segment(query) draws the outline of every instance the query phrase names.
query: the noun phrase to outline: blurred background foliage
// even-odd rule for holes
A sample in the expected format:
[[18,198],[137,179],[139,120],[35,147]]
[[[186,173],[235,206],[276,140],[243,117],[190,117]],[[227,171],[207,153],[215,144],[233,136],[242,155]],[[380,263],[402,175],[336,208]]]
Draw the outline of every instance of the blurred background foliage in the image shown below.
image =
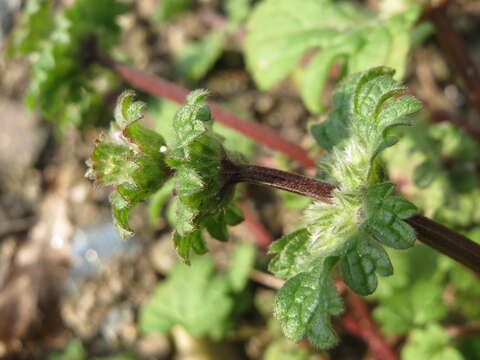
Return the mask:
[[[84,175],[94,139],[109,126],[116,97],[129,85],[98,59],[106,55],[190,88],[207,87],[215,100],[236,113],[257,120],[309,150],[314,158],[321,153],[307,131],[311,124],[324,120],[333,86],[345,75],[376,65],[392,65],[414,95],[423,101],[426,109],[415,118],[416,126],[403,131],[402,141],[383,156],[389,175],[405,196],[415,203],[424,214],[480,242],[480,116],[477,105],[471,100],[472,85],[459,75],[442,44],[444,36],[432,20],[434,1],[344,0],[141,0],[0,0],[0,167],[0,357],[24,359],[238,359],[296,360],[311,359],[372,359],[376,356],[364,341],[339,322],[334,326],[343,341],[330,352],[315,351],[306,341],[295,344],[285,339],[272,315],[274,293],[282,283],[265,272],[269,254],[258,243],[259,231],[274,239],[293,229],[309,199],[246,185],[242,190],[242,207],[248,221],[231,229],[232,243],[220,245],[208,240],[211,257],[193,258],[191,268],[179,263],[170,242],[170,224],[175,223],[175,202],[171,201],[173,184],[166,185],[134,213],[130,220],[139,233],[128,241],[121,240],[113,228],[107,189],[94,189]],[[378,291],[367,299],[373,317],[386,340],[402,359],[480,359],[480,283],[477,277],[449,259],[420,244],[407,252],[390,251],[395,270],[394,276],[380,279]],[[463,0],[441,5],[458,33],[465,39],[473,64],[480,67],[480,3],[475,0]],[[255,163],[300,172],[298,165],[225,126],[215,124],[215,130],[225,138],[225,146]],[[160,133],[171,147],[173,139],[171,123],[178,104],[140,93],[149,106],[143,124]]]

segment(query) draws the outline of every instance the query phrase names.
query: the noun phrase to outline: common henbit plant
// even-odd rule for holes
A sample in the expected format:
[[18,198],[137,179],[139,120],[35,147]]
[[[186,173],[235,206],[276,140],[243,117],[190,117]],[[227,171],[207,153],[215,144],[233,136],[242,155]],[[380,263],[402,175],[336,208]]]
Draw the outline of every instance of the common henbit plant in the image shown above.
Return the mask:
[[393,77],[393,69],[378,67],[351,76],[338,87],[333,98],[333,105],[328,121],[312,126],[312,133],[319,144],[327,150],[319,160],[319,175],[324,181],[268,168],[245,164],[238,154],[224,148],[221,137],[213,132],[211,111],[205,101],[206,90],[196,90],[187,97],[186,103],[176,114],[174,124],[176,143],[167,148],[163,138],[138,124],[142,105],[134,101],[131,91],[121,96],[116,112],[116,124],[112,127],[110,139],[98,141],[91,158],[89,175],[101,183],[112,183],[118,187],[111,197],[115,219],[124,234],[131,234],[127,215],[135,204],[159,188],[169,178],[173,178],[177,215],[173,241],[179,255],[188,264],[192,251],[203,255],[207,250],[203,237],[204,229],[216,240],[228,240],[227,226],[238,224],[243,219],[233,202],[235,185],[240,182],[249,182],[281,189],[313,198],[315,202],[306,209],[302,225],[295,231],[274,242],[269,250],[274,255],[268,268],[277,276],[288,280],[276,296],[275,313],[286,336],[294,340],[307,337],[316,348],[328,348],[336,344],[338,339],[330,324],[331,316],[340,314],[344,307],[331,276],[338,267],[345,283],[361,296],[373,293],[377,286],[377,275],[387,276],[392,274],[393,268],[384,246],[405,250],[413,245],[417,235],[427,237],[438,231],[428,232],[434,222],[416,215],[417,209],[413,204],[394,194],[395,185],[386,181],[379,153],[398,142],[391,134],[391,128],[411,124],[407,117],[420,109],[420,102],[413,97],[404,94],[405,90]]

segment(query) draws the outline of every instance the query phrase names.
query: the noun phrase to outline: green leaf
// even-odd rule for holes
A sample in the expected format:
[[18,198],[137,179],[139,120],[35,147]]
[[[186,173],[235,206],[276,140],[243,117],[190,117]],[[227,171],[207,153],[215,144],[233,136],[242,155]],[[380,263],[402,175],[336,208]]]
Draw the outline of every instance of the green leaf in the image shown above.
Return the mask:
[[108,136],[102,136],[97,142],[88,163],[89,169],[86,176],[100,184],[117,186],[110,198],[115,224],[123,237],[134,235],[129,225],[128,217],[135,205],[156,193],[170,176],[171,172],[167,167],[164,160],[165,156],[162,150],[165,146],[165,142],[159,134],[139,124],[144,106],[142,102],[134,102],[134,92],[126,91],[119,97],[115,111],[115,123],[112,123]]
[[190,251],[193,250],[198,254],[203,254],[208,251],[205,244],[201,231],[192,231],[183,236],[180,235],[176,232],[174,232],[173,237],[173,242],[179,256],[184,260],[186,264],[190,264]]
[[269,253],[276,254],[271,260],[269,264],[269,271],[279,278],[288,278],[308,269],[311,260],[309,259],[308,244],[310,238],[310,234],[307,229],[300,229],[281,238],[272,243],[269,249]]
[[344,65],[347,74],[365,70],[371,67],[383,65],[396,68],[399,78],[403,76],[406,60],[410,46],[410,33],[420,13],[420,6],[413,5],[404,12],[387,17],[377,16],[350,2],[326,0],[304,0],[301,7],[293,0],[265,0],[256,6],[249,19],[247,27],[248,31],[245,43],[247,65],[260,89],[268,89],[293,71],[302,57],[312,50],[318,50],[317,54],[308,65],[303,78],[303,99],[310,111],[315,112],[323,111],[322,93],[326,78],[331,68],[340,58],[345,59]]
[[386,131],[396,126],[411,124],[405,117],[418,111],[421,106],[420,102],[411,96],[397,96],[406,90],[398,82],[393,79],[393,70],[381,67],[353,75],[339,86],[335,92],[333,100],[333,107],[328,120],[312,127],[312,133],[320,146],[331,149],[335,146],[337,151],[329,151],[328,155],[320,163],[321,169],[331,175],[333,179],[345,188],[353,188],[369,182],[378,182],[378,165],[374,160],[377,154],[397,141],[387,136]]
[[[175,114],[181,106],[176,103],[165,99],[155,99],[149,107],[151,115],[155,118],[155,130],[164,137],[169,147],[173,147],[175,144],[175,133],[173,125]],[[249,158],[256,154],[256,144],[253,140],[234,130],[217,122],[213,122],[213,131],[223,138],[223,146],[230,152],[236,152],[240,153],[247,158]],[[235,109],[230,110],[235,111]]]
[[244,221],[244,217],[241,209],[233,203],[232,202],[226,210],[225,215],[225,222],[230,226],[234,226],[239,224]]
[[191,267],[180,263],[176,264],[166,280],[157,285],[151,298],[142,308],[140,316],[140,328],[143,333],[153,333],[157,332],[168,333],[174,325],[181,325],[192,334],[196,336],[208,335],[214,339],[220,339],[231,326],[230,316],[234,309],[233,297],[230,292],[231,283],[228,277],[215,272],[212,260],[205,257],[192,259]]
[[462,360],[463,358],[459,351],[453,347],[448,335],[444,329],[439,324],[433,324],[424,329],[416,329],[411,332],[405,345],[402,350],[402,359],[409,360],[419,359],[446,360]]
[[320,285],[318,276],[314,273],[307,273],[303,272],[296,275],[288,280],[277,294],[275,306],[275,316],[280,320],[284,334],[290,339],[297,341],[301,340],[304,336],[310,320],[318,304],[319,300]]
[[416,239],[416,235],[412,227],[402,220],[410,217],[416,214],[417,210],[415,206],[407,200],[397,197],[388,196],[393,189],[394,185],[390,183],[373,184],[368,190],[365,204],[365,208],[367,215],[367,219],[365,222],[365,231],[376,239],[384,244],[397,249],[405,249],[412,246]]
[[330,322],[330,317],[339,315],[344,310],[342,301],[337,292],[335,285],[331,279],[327,278],[321,280],[320,288],[319,301],[314,313],[309,323],[307,330],[307,336],[310,342],[315,348],[326,349],[333,347],[338,343],[338,338]]
[[375,272],[383,276],[388,276],[393,274],[393,269],[389,257],[383,248],[372,241],[367,234],[358,234],[352,249],[347,252],[340,263],[342,276],[347,285],[360,295],[368,295],[374,292],[377,287],[377,277]]
[[224,242],[228,241],[228,234],[227,223],[225,217],[225,212],[220,212],[219,214],[213,215],[209,217],[209,218],[205,220],[205,226],[208,232],[211,236],[217,240]]
[[225,11],[228,18],[231,23],[236,24],[241,24],[246,18],[249,12],[250,12],[251,0],[227,0],[224,5]]
[[291,340],[297,341],[307,336],[309,340],[315,347],[325,349],[333,346],[339,341],[331,326],[329,317],[333,315],[337,315],[344,309],[341,300],[336,291],[335,284],[327,277],[323,277],[317,270],[307,273],[303,272],[289,279],[278,293],[275,305],[275,315],[280,321],[284,334]]
[[174,187],[174,183],[173,178],[169,178],[164,184],[151,198],[148,205],[148,210],[150,223],[156,223],[156,222],[160,216],[162,209],[166,203],[168,199],[172,196],[172,192]]
[[357,37],[354,37],[350,40],[346,41],[341,39],[340,46],[333,46],[325,49],[315,55],[308,64],[303,75],[303,81],[302,98],[308,110],[314,113],[319,113],[324,111],[325,107],[323,106],[322,93],[333,65],[360,46],[361,43]]

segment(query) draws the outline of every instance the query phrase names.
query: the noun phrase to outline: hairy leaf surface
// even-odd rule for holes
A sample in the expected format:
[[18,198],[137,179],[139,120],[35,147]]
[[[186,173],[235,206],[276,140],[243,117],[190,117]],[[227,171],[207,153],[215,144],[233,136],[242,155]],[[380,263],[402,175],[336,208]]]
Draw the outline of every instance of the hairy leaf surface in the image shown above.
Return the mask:
[[239,223],[240,219],[233,219],[232,215],[239,215],[232,202],[233,198],[233,186],[224,183],[220,176],[221,161],[228,155],[223,145],[223,139],[212,131],[213,122],[209,107],[204,101],[208,93],[204,90],[196,90],[187,97],[186,105],[179,110],[175,117],[174,124],[176,143],[169,153],[166,161],[176,171],[175,180],[175,191],[179,201],[177,208],[177,215],[181,220],[176,228],[175,243],[180,256],[188,263],[189,257],[189,248],[196,249],[191,240],[181,240],[182,237],[190,238],[192,232],[198,232],[201,237],[201,230],[206,229],[210,235],[220,241],[228,241],[227,225]]
[[410,124],[404,117],[420,109],[419,101],[410,96],[398,96],[406,90],[393,78],[393,70],[381,67],[353,75],[341,84],[335,93],[329,119],[313,127],[312,132],[319,144],[328,150],[320,160],[321,177],[337,186],[329,202],[313,202],[306,210],[302,228],[280,239],[271,245],[270,252],[275,254],[269,268],[275,275],[289,279],[278,295],[276,313],[288,338],[298,340],[305,336],[317,347],[325,348],[333,346],[337,341],[335,333],[330,328],[330,317],[342,311],[342,306],[329,275],[332,268],[339,264],[345,282],[358,294],[367,295],[374,292],[378,283],[377,275],[388,276],[393,273],[391,262],[382,245],[403,249],[412,246],[416,238],[415,231],[403,220],[416,214],[416,207],[408,201],[393,195],[394,185],[384,181],[381,164],[377,156],[381,151],[397,142],[387,131],[394,126]]
[[142,102],[134,102],[134,92],[126,91],[119,97],[115,111],[115,122],[111,124],[110,133],[98,140],[88,163],[89,169],[86,175],[100,184],[117,186],[110,197],[115,223],[122,236],[132,236],[133,232],[129,224],[128,217],[135,205],[152,195],[163,185],[170,175],[170,171],[166,166],[162,150],[165,146],[165,142],[159,134],[139,124],[144,106]]

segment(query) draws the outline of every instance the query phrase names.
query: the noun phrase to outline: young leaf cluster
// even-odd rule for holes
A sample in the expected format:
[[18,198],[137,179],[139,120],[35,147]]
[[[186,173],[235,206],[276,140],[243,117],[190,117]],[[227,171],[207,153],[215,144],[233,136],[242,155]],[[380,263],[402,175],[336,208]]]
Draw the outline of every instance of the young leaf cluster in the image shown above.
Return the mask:
[[186,104],[176,114],[174,124],[176,144],[168,153],[167,160],[168,165],[175,170],[176,181],[175,186],[177,206],[177,225],[173,237],[175,245],[180,256],[188,262],[190,251],[195,251],[198,255],[206,252],[202,231],[206,229],[212,237],[220,241],[228,241],[227,225],[234,226],[243,220],[240,210],[233,204],[234,187],[220,177],[221,162],[226,157],[235,157],[235,154],[227,154],[220,137],[214,133],[212,129],[213,122],[209,106],[203,102],[208,93],[204,90],[196,90],[189,94],[186,100]]
[[166,165],[164,152],[166,149],[165,142],[161,135],[139,124],[144,106],[142,102],[134,102],[134,92],[126,91],[120,96],[115,109],[115,119],[107,136],[102,136],[96,143],[88,163],[89,169],[87,176],[96,181],[97,184],[117,186],[110,196],[115,223],[121,235],[126,236],[134,235],[128,220],[131,211],[136,204],[144,200],[161,188],[172,172]]
[[128,8],[127,4],[118,0],[105,0],[99,1],[81,0],[75,1],[73,5],[57,13],[53,12],[51,1],[30,0],[19,26],[14,35],[12,53],[34,53],[38,58],[33,65],[31,82],[27,95],[27,104],[32,108],[39,108],[43,116],[61,125],[72,123],[79,126],[87,119],[101,119],[101,92],[94,90],[96,81],[100,77],[98,69],[90,66],[93,49],[88,47],[89,42],[95,37],[99,51],[106,52],[117,42],[120,30],[116,22],[118,16],[126,12]]
[[411,96],[397,96],[406,90],[393,77],[393,70],[381,67],[353,75],[341,84],[335,92],[332,109],[328,120],[312,127],[312,132],[319,144],[328,150],[320,161],[321,175],[328,181],[337,186],[329,204],[316,202],[306,209],[304,227],[280,239],[271,246],[270,251],[275,255],[270,264],[270,269],[275,275],[289,279],[277,296],[276,313],[287,336],[295,341],[307,336],[313,345],[322,348],[332,347],[338,339],[330,327],[330,316],[340,313],[343,307],[330,276],[331,269],[338,263],[345,282],[356,292],[362,295],[370,294],[377,288],[377,274],[384,276],[391,275],[393,271],[390,260],[382,245],[404,250],[413,245],[416,236],[413,230],[404,220],[416,214],[416,207],[408,201],[393,195],[394,185],[383,181],[380,162],[377,156],[382,150],[394,144],[398,140],[387,132],[394,126],[410,124],[405,117],[419,110],[421,104]]
[[367,10],[352,2],[328,0],[303,0],[300,7],[297,1],[287,0],[264,0],[251,13],[247,26],[248,33],[245,42],[245,51],[247,66],[260,89],[268,89],[284,78],[296,68],[303,57],[313,51],[317,50],[306,66],[301,77],[302,97],[305,104],[310,111],[316,113],[324,110],[322,94],[333,64],[341,64],[342,73],[350,74],[376,66],[384,65],[397,69],[397,78],[402,78],[408,53],[410,48],[410,33],[420,13],[420,8],[417,4],[398,13],[380,15]]

